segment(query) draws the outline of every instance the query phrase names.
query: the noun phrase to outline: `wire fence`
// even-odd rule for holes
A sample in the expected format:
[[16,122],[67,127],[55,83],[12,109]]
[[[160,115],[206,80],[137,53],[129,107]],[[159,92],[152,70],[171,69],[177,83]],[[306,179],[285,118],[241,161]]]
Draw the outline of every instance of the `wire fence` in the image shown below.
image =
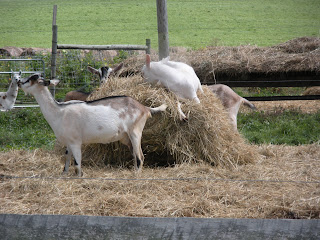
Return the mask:
[[[100,80],[98,76],[93,74],[87,70],[88,66],[98,69],[103,66],[112,66],[131,55],[135,54],[135,51],[131,50],[121,50],[117,51],[113,50],[59,50],[56,59],[56,78],[60,80],[58,87],[52,91],[58,101],[63,101],[66,92],[73,90],[81,90],[86,92],[90,92],[95,88],[100,85]],[[8,89],[11,82],[11,77],[12,71],[17,72],[22,71],[22,77],[27,77],[34,73],[41,73],[45,78],[49,79],[51,74],[51,53],[49,52],[44,53],[40,52],[34,55],[15,57],[10,57],[4,54],[0,56],[0,92],[6,92]],[[36,104],[34,97],[30,95],[25,95],[23,91],[19,89],[16,104]]]
[[100,178],[78,177],[53,177],[31,176],[18,176],[4,175],[0,175],[0,179],[30,179],[53,180],[88,180],[111,181],[203,181],[226,182],[238,182],[255,183],[259,182],[260,183],[281,183],[304,184],[320,184],[320,181],[312,181],[290,180],[285,180],[263,179],[236,179],[214,178],[208,178],[196,177],[174,178]]

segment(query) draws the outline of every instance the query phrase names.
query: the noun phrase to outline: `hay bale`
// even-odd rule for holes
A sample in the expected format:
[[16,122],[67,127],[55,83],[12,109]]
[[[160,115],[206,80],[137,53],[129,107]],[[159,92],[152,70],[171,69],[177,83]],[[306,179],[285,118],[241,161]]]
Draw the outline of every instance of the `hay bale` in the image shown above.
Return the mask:
[[[187,101],[182,105],[182,109],[189,117],[189,122],[183,122],[179,120],[179,114],[176,107],[176,99],[174,95],[163,88],[153,87],[147,83],[144,83],[141,76],[135,76],[126,78],[112,78],[89,96],[89,100],[99,99],[106,96],[121,95],[131,96],[146,106],[150,106],[154,107],[165,103],[169,106],[166,112],[155,116],[148,120],[143,132],[142,141],[142,147],[143,151],[146,156],[145,165],[167,165],[186,162],[190,163],[207,162],[213,165],[228,166],[228,167],[253,162],[259,155],[254,146],[248,145],[240,135],[232,130],[229,121],[228,116],[220,102],[211,91],[204,86],[204,94],[200,94],[201,104],[196,104],[191,101]],[[91,144],[84,147],[83,152],[84,161],[90,161],[96,164],[103,164],[132,165],[131,161],[132,157],[126,146],[119,143],[111,143],[106,145],[102,144]]]
[[315,50],[319,48],[320,44],[320,38],[314,37],[302,37],[294,39],[293,39],[278,45],[274,47],[278,49],[279,49],[286,53],[301,53],[310,52]]
[[194,51],[189,57],[191,63],[202,83],[214,83],[216,79],[216,75],[220,75],[220,79],[221,81],[221,76],[238,79],[247,74],[253,73],[270,74],[297,72],[307,72],[320,73],[320,67],[319,63],[320,57],[320,38],[309,38],[304,41],[300,39],[277,46],[269,47],[260,47],[248,45],[235,47],[221,47],[223,46],[211,47]]

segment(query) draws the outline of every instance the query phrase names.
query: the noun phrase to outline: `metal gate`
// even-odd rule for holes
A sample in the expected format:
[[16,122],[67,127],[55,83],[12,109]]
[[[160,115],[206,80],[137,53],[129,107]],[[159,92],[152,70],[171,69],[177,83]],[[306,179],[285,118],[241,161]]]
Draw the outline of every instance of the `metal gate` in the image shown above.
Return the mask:
[[[12,71],[15,72],[19,72],[21,69],[22,75],[22,77],[26,77],[29,75],[36,73],[41,73],[44,78],[45,76],[45,63],[43,59],[0,59],[0,92],[6,92],[8,89],[11,82],[11,75]],[[31,96],[29,95],[25,95],[23,91],[19,90],[18,95],[16,102],[16,104],[32,104],[36,103],[35,99]]]

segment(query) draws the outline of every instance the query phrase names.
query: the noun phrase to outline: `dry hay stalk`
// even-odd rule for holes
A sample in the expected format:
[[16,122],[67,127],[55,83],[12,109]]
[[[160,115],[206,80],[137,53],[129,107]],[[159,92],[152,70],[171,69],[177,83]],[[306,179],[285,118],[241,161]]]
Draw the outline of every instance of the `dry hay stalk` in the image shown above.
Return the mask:
[[[176,106],[176,97],[171,93],[160,87],[153,87],[147,83],[143,83],[142,77],[138,76],[124,78],[112,78],[106,83],[90,95],[89,100],[97,99],[108,96],[119,95],[125,95],[130,96],[147,106],[156,107],[166,102],[168,108],[165,114],[159,114],[148,120],[143,132],[142,141],[142,146],[144,154],[146,154],[146,165],[163,165],[186,162],[190,163],[199,162],[206,162],[213,165],[232,166],[252,162],[259,157],[255,147],[247,144],[240,134],[234,132],[230,126],[228,117],[219,100],[204,85],[204,94],[200,94],[201,104],[196,104],[188,100],[182,106],[183,111],[188,114],[189,118],[188,122],[183,122],[179,120],[179,115]],[[99,159],[109,164],[116,163],[125,165],[132,157],[126,146],[119,143],[112,143],[107,145],[99,144],[92,144],[84,147],[83,156],[96,162]]]
[[[295,181],[319,181],[320,153],[320,143],[302,146],[281,146],[265,145],[259,146],[259,151],[264,157],[254,164],[239,165],[237,169],[230,169],[222,167],[213,167],[206,163],[196,164],[183,164],[167,168],[145,168],[139,176],[129,169],[88,166],[85,171],[85,178],[59,178],[62,168],[59,162],[61,155],[55,152],[39,149],[30,151],[14,150],[7,152],[0,152],[0,213],[19,214],[60,214],[116,216],[171,217],[246,218],[320,218],[320,183],[299,183]],[[4,176],[40,176],[43,178],[12,178]],[[282,180],[288,182],[276,182],[276,180]]]

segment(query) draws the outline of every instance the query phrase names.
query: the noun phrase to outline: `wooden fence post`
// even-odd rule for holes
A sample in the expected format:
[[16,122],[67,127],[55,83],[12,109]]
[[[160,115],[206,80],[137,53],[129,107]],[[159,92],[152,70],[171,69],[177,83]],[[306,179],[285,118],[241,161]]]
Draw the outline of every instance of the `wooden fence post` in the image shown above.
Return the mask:
[[165,0],[157,0],[157,13],[158,31],[158,35],[159,55],[159,60],[160,60],[168,56],[169,56],[169,42],[168,25],[167,6],[167,1]]
[[[57,40],[58,28],[56,24],[57,6],[58,5],[54,5],[53,10],[53,14],[52,31],[52,51],[51,68],[51,79],[55,79],[56,77],[56,64],[57,46]],[[55,85],[52,90],[51,88],[51,92],[53,96],[54,98],[55,96]]]
[[150,39],[146,39],[146,43],[147,49],[146,50],[146,54],[150,54],[151,50],[151,43]]
[[58,5],[54,5],[53,10],[53,15],[52,32],[52,50],[51,67],[51,79],[54,79],[56,76],[56,64],[57,46],[57,32],[58,28],[56,24],[57,6]]

